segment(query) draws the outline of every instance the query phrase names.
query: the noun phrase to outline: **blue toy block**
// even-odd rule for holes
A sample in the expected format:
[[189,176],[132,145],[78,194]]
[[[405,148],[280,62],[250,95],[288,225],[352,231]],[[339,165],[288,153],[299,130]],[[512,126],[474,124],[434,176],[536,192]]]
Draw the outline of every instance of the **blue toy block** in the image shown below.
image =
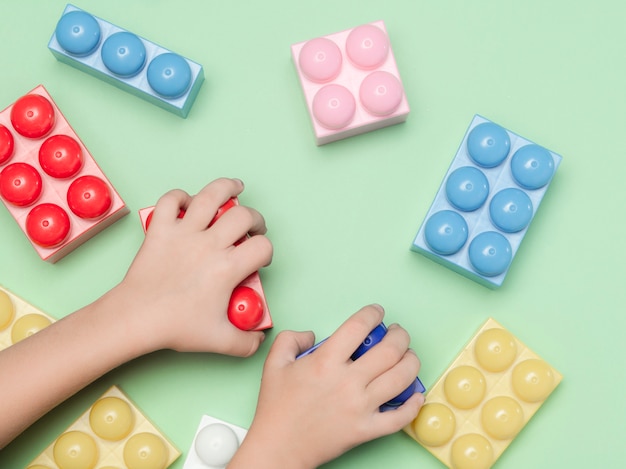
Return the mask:
[[58,60],[94,76],[150,102],[183,118],[187,116],[204,80],[204,73],[201,65],[172,52],[158,45],[88,13],[68,3],[48,44],[48,48]]
[[[414,393],[423,393],[427,390],[417,376],[415,381],[406,389],[400,394],[379,407],[381,412],[394,409],[398,407],[408,400]],[[382,323],[375,328],[368,335],[357,349],[351,356],[351,360],[356,360],[382,340],[387,332],[387,327]],[[319,348],[327,339],[324,339],[296,357],[298,359],[310,354]]]
[[497,288],[502,285],[511,263],[561,161],[562,157],[476,114],[473,119],[426,216],[413,242],[411,249],[489,288]]

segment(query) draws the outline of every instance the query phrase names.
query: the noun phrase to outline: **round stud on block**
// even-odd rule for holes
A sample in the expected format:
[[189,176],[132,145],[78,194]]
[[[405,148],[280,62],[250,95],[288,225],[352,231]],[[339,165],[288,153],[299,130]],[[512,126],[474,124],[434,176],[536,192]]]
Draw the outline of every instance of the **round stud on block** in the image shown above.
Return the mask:
[[71,211],[81,218],[90,220],[99,218],[108,212],[112,205],[112,200],[110,188],[103,180],[95,176],[87,175],[74,180],[69,187],[67,193],[67,201]]
[[150,86],[156,93],[165,98],[170,99],[175,99],[185,94],[191,85],[192,79],[192,72],[190,67],[186,60],[178,54],[170,53],[165,53],[159,55],[150,62],[147,71],[147,79]]
[[123,450],[123,458],[128,469],[164,469],[167,465],[169,454],[168,448],[161,437],[152,433],[146,432],[134,434],[126,443]]
[[1,124],[0,125],[0,165],[1,165],[9,161],[13,154],[14,150],[14,139],[12,134],[8,128]]
[[458,168],[451,173],[446,182],[446,196],[451,205],[460,210],[467,212],[473,211],[481,207],[485,202],[489,194],[489,183],[484,173],[475,167],[468,166]]
[[511,169],[513,177],[520,186],[526,189],[533,190],[538,189],[546,185],[553,176],[555,169],[553,157],[546,149],[534,144],[520,147],[514,154],[511,160]]
[[500,165],[509,153],[511,144],[509,136],[506,130],[498,125],[490,122],[486,122],[476,126],[471,130],[467,140],[467,150],[472,160],[479,165],[486,168],[490,168]]
[[451,461],[453,469],[488,469],[493,465],[494,459],[493,448],[487,439],[481,435],[473,433],[463,435],[456,439],[452,445],[451,452]]
[[468,236],[468,227],[464,218],[457,213],[450,210],[442,210],[430,216],[426,223],[424,231],[425,241],[432,250],[438,254],[443,255],[451,255],[456,253],[463,247],[467,240]]
[[483,427],[488,434],[494,438],[500,440],[506,440],[515,437],[522,427],[524,423],[524,416],[522,408],[516,400],[506,396],[498,396],[487,401],[483,406],[481,413],[481,420]]
[[486,384],[485,377],[476,367],[463,365],[455,368],[449,372],[444,381],[444,392],[449,402],[459,409],[470,409],[475,407],[481,402],[485,395],[486,389]]
[[441,446],[449,442],[456,430],[456,421],[455,416],[451,409],[445,405],[440,403],[429,403],[424,405],[412,423],[412,428],[418,440],[423,444],[427,446],[436,447]]
[[320,125],[330,130],[339,130],[349,125],[353,120],[356,110],[356,104],[355,99],[351,92],[343,86],[334,84],[330,84],[325,86],[319,90],[314,97],[312,103],[312,112],[315,119]]
[[16,321],[11,330],[11,342],[14,344],[38,332],[51,324],[50,319],[40,314],[32,313],[21,317]]
[[99,44],[101,35],[100,27],[96,19],[91,15],[82,11],[72,11],[63,15],[57,24],[55,31],[56,38],[60,46],[67,52],[72,55],[79,56],[85,56],[94,52]]
[[20,207],[29,206],[38,200],[41,195],[43,188],[42,178],[38,171],[32,166],[26,163],[17,162],[19,163],[13,163],[5,167],[0,174],[0,194],[2,198],[13,205]]
[[55,114],[53,106],[49,100],[41,95],[33,94],[28,94],[18,99],[14,104],[10,113],[10,120],[15,130],[22,136],[33,139],[42,137],[49,133],[53,127],[55,122]]
[[262,300],[259,294],[252,288],[245,286],[239,286],[234,289],[229,302],[228,309],[228,318],[233,325],[242,330],[252,330],[260,324],[263,318],[264,308]]
[[389,53],[390,47],[388,38],[384,31],[377,27],[372,25],[362,25],[352,30],[349,34],[346,40],[346,52],[349,59],[356,67],[366,70],[371,70],[381,66],[385,61]]
[[527,227],[531,220],[533,215],[533,207],[532,202],[525,192],[516,188],[508,188],[502,190],[495,194],[491,200],[489,207],[490,218],[495,226],[506,233],[513,233],[518,232]]
[[103,62],[107,69],[113,73],[121,77],[128,78],[135,76],[143,69],[146,59],[146,50],[144,45],[140,38],[134,34],[127,32],[118,32],[108,37],[102,45],[101,54]]
[[39,150],[39,161],[40,165],[45,172],[52,177],[62,179],[71,177],[78,173],[83,164],[83,155],[82,150],[78,142],[72,137],[65,135],[54,135],[45,140]]
[[110,396],[99,399],[92,407],[89,414],[89,420],[90,426],[96,435],[105,440],[112,441],[117,441],[121,440],[129,435],[133,429],[135,421],[133,412],[129,404],[125,401],[117,397]]
[[402,85],[398,79],[390,73],[383,71],[376,71],[368,75],[361,84],[359,92],[360,101],[365,109],[371,114],[378,116],[387,116],[393,114],[400,106],[404,93]]
[[237,436],[231,428],[224,424],[219,423],[215,423],[207,426],[199,431],[194,444],[195,451],[201,461],[209,467],[222,468],[226,466],[235,454],[240,444]]
[[510,264],[512,259],[512,249],[510,243],[504,236],[496,232],[490,231],[481,233],[474,238],[470,244],[469,249],[469,259],[472,266],[477,272],[485,276],[490,277],[499,275],[506,271]]
[[33,242],[42,247],[49,248],[57,246],[64,242],[70,231],[70,219],[64,209],[55,204],[49,203],[44,203],[34,207],[27,216],[26,221],[26,231],[29,237]]
[[316,83],[326,83],[334,79],[339,75],[342,65],[342,54],[337,45],[332,41],[326,38],[317,38],[306,42],[300,51],[298,58],[298,63],[303,74],[310,80]]
[[70,431],[61,435],[56,441],[53,448],[53,454],[54,460],[60,469],[71,469],[75,468],[88,469],[93,469],[98,461],[99,453],[95,440],[89,435],[80,431]]
[[351,360],[356,360],[369,350],[374,346],[380,342],[387,333],[387,329],[385,325],[381,323],[373,329],[355,351],[351,356]]
[[512,385],[516,395],[526,402],[539,402],[545,400],[554,388],[554,373],[548,364],[542,360],[538,359],[528,359],[516,365],[512,374]]
[[0,331],[5,330],[13,322],[15,315],[15,309],[12,301],[9,295],[3,291],[0,291]]
[[474,347],[474,354],[476,359],[480,366],[490,372],[498,373],[508,369],[513,363],[517,355],[517,346],[514,338],[509,332],[503,329],[494,328],[483,331],[476,339]]

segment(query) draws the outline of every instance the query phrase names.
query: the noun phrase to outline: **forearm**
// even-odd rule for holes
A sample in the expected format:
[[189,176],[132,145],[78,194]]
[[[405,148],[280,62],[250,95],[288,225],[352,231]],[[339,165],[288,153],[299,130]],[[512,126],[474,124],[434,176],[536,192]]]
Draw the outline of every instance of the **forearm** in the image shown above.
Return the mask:
[[133,305],[124,305],[124,295],[119,294],[120,287],[115,288],[97,301],[56,322],[34,335],[0,352],[0,416],[0,449],[6,445],[26,428],[51,409],[108,371],[153,349],[155,345],[146,335],[139,337],[136,331],[142,331],[142,324],[132,323],[138,321],[137,315],[129,314],[128,310]]

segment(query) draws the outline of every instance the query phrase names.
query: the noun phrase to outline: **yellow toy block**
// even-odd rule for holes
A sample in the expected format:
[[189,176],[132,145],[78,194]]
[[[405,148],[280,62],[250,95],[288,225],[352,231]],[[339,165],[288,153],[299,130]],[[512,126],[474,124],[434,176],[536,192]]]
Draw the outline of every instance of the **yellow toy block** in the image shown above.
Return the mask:
[[166,469],[180,456],[180,452],[148,419],[118,387],[113,386],[106,392],[35,459],[30,464],[26,469],[64,469],[68,468],[95,469],[125,468],[132,469]]
[[50,325],[55,320],[51,317],[8,290],[0,286],[0,351]]
[[543,360],[491,317],[479,330],[448,368],[427,393],[425,404],[416,419],[403,430],[417,441],[450,469],[488,469],[492,466],[560,382],[563,376]]

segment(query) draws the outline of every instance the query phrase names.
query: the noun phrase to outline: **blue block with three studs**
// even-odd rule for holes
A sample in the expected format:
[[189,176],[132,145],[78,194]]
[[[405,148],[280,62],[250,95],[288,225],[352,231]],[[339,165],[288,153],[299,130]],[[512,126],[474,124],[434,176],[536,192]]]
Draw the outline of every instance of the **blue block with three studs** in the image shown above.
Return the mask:
[[74,6],[68,3],[48,44],[48,48],[58,60],[122,89],[183,118],[187,116],[204,80],[203,67],[199,64]]
[[432,204],[413,242],[411,249],[487,287],[494,289],[502,285],[510,266],[563,157],[524,138],[477,114],[473,119],[447,172]]

